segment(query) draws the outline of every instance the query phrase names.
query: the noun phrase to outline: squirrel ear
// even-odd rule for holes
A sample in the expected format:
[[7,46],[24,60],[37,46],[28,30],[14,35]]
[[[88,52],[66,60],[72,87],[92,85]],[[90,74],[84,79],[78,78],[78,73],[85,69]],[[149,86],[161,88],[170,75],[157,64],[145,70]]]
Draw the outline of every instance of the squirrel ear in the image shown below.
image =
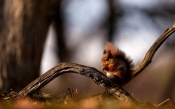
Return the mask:
[[110,51],[109,51],[105,54],[107,54],[107,58],[106,56],[107,60],[111,58],[113,58],[113,57]]
[[118,52],[118,48],[117,48],[110,42],[106,42],[105,48],[106,52],[110,52],[110,54],[114,57]]
[[106,54],[108,52],[105,50],[104,49],[103,54]]

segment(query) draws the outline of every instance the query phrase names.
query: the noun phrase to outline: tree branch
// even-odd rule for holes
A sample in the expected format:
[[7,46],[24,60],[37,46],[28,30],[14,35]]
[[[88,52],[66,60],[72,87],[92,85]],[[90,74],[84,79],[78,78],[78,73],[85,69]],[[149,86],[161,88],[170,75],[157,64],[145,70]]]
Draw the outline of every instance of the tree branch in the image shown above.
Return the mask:
[[171,29],[167,28],[160,36],[154,43],[148,51],[143,60],[139,65],[135,67],[133,71],[131,73],[130,79],[128,80],[131,80],[139,74],[150,64],[155,53],[161,45],[169,36],[175,32],[175,22],[173,26]]
[[[61,63],[36,79],[23,89],[17,94],[17,98],[26,97],[24,96],[30,95],[38,91],[47,84],[55,78],[63,74],[68,73],[73,73],[80,74],[92,79],[95,83],[103,87],[104,88],[119,100],[122,101],[126,102],[130,102],[137,103],[137,101],[125,90],[118,84],[116,83],[114,83],[102,73],[96,69],[94,68],[82,65],[70,63]],[[153,57],[155,53],[161,45],[171,34],[175,32],[175,23],[171,29],[166,29],[161,35],[155,42],[148,51],[145,57],[141,63],[137,66],[134,69],[131,73],[130,79],[128,80],[132,80],[135,77],[141,72],[150,64]]]
[[117,84],[115,84],[108,78],[102,73],[96,69],[91,67],[81,65],[77,64],[69,63],[61,63],[45,73],[32,82],[18,93],[17,98],[26,97],[24,96],[30,95],[37,91],[38,91],[47,84],[55,78],[63,74],[68,73],[73,73],[80,74],[87,77],[92,79],[95,83],[103,87],[104,88],[119,100],[122,101],[128,102],[132,102],[136,103],[136,100],[125,90],[120,86]]

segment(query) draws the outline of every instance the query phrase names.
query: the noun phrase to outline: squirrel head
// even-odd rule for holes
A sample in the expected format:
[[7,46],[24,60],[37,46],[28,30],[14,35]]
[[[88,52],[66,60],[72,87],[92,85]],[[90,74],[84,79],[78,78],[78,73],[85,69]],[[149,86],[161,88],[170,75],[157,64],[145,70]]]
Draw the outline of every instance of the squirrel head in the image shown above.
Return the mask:
[[115,81],[122,84],[126,81],[127,81],[128,77],[129,77],[131,72],[133,68],[132,60],[128,57],[126,55],[124,52],[114,46],[112,43],[108,42],[107,42],[105,46],[105,47],[101,61],[102,63],[102,67],[101,69],[105,72],[106,76]]

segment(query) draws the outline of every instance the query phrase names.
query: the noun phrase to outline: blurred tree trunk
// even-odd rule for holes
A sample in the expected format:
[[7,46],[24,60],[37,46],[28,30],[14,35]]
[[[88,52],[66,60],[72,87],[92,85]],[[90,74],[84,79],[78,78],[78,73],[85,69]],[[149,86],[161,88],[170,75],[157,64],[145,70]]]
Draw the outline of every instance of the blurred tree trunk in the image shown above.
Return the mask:
[[2,23],[0,26],[3,25],[2,30],[0,30],[0,68],[1,76],[3,81],[2,86],[2,90],[7,91],[9,91],[9,89],[14,89],[12,90],[18,91],[24,87],[30,82],[39,76],[39,72],[41,59],[43,50],[43,47],[50,22],[49,12],[50,6],[50,1],[48,0],[41,0],[43,1],[35,0],[4,0],[3,9],[3,13],[2,18],[4,19],[0,19]]
[[122,13],[123,13],[121,8],[119,4],[118,5],[118,0],[107,0],[107,4],[108,10],[109,11],[108,16],[106,20],[106,24],[105,27],[107,27],[107,36],[106,36],[108,41],[112,41],[114,40],[114,36],[118,29],[116,25],[118,22],[118,21],[122,15]]
[[64,41],[66,41],[64,35],[65,37],[64,32],[64,28],[65,30],[64,25],[64,15],[63,11],[61,7],[61,3],[58,4],[57,2],[58,5],[54,6],[54,10],[53,8],[54,11],[52,16],[53,24],[55,30],[57,35],[56,40],[56,41],[58,45],[57,53],[60,60],[60,62],[62,62],[69,61],[70,59],[69,52],[66,46],[66,42]]
[[2,29],[2,22],[3,16],[2,18],[3,12],[3,8],[4,0],[0,0],[0,33]]

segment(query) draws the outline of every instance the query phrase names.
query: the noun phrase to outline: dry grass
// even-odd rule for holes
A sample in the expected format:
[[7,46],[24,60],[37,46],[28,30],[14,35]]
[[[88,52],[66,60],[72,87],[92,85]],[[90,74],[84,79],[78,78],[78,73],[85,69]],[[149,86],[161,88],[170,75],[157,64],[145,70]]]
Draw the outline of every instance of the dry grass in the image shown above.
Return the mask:
[[15,98],[16,93],[12,91],[13,92],[7,93],[0,93],[0,109],[175,109],[175,105],[169,100],[167,100],[163,102],[159,105],[154,105],[150,103],[146,102],[142,102],[138,104],[126,103],[119,101],[108,95],[104,95],[104,94],[87,97],[81,98],[78,95],[77,91],[70,91],[70,88],[67,92],[62,94],[58,97],[47,94],[36,94],[31,97],[22,98],[17,100]]

